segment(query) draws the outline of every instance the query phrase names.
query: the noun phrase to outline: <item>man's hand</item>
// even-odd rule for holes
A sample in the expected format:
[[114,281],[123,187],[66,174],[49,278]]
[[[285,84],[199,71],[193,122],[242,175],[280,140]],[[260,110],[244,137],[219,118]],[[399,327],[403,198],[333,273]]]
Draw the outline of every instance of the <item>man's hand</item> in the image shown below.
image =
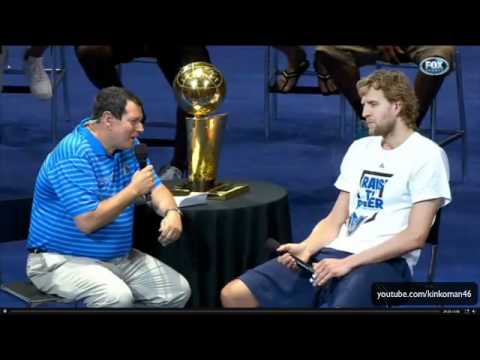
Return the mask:
[[298,270],[298,266],[297,266],[295,261],[291,255],[293,255],[305,262],[309,262],[308,261],[311,255],[307,251],[306,245],[303,241],[302,243],[291,243],[282,245],[277,248],[277,252],[285,252],[284,254],[280,255],[277,259],[280,263],[293,270]]
[[346,258],[340,259],[328,258],[330,259],[324,259],[317,263],[312,264],[315,272],[312,276],[314,280],[312,284],[315,286],[321,286],[325,284],[329,280],[334,277],[341,277],[349,273],[353,269],[347,262]]
[[161,246],[166,246],[177,240],[180,236],[182,232],[182,224],[181,217],[179,213],[175,211],[168,211],[168,212],[161,222],[160,224],[158,241],[163,245]]
[[400,64],[400,61],[397,56],[398,55],[406,53],[401,49],[401,47],[397,45],[389,45],[387,46],[379,46],[380,50],[382,51],[386,61],[391,63],[394,64]]
[[148,165],[135,173],[132,178],[130,184],[131,187],[137,196],[143,195],[149,192],[153,189],[154,185],[154,171],[152,165]]
[[74,220],[78,228],[85,234],[90,234],[107,225],[116,219],[120,215],[122,211],[134,202],[138,197],[147,193],[154,187],[154,176],[153,167],[149,165],[134,174],[130,182],[126,187],[116,194],[100,202],[95,210],[76,216]]

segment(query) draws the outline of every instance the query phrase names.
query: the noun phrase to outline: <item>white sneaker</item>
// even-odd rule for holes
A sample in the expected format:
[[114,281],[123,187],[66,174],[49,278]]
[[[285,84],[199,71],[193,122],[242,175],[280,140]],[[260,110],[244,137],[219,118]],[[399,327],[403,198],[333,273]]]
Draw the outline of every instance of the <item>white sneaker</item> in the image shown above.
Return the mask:
[[160,169],[159,174],[160,179],[163,181],[177,180],[181,180],[182,178],[182,171],[176,167],[168,165]]
[[24,66],[25,72],[30,82],[30,88],[32,95],[38,98],[44,100],[49,100],[52,96],[52,88],[50,80],[44,68],[43,63],[43,57],[33,57],[29,56],[25,61]]
[[8,50],[7,46],[1,46],[0,63],[0,93],[2,92],[3,88],[3,80],[5,67],[7,66],[8,58]]

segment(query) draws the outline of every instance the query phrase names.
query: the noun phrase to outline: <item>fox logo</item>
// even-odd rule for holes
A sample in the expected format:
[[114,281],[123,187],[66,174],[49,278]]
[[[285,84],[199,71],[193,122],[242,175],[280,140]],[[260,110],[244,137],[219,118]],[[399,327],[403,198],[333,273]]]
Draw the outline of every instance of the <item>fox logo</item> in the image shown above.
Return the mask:
[[448,72],[450,68],[448,61],[441,57],[430,57],[420,61],[419,68],[421,72],[427,75],[432,76],[439,76],[444,74]]

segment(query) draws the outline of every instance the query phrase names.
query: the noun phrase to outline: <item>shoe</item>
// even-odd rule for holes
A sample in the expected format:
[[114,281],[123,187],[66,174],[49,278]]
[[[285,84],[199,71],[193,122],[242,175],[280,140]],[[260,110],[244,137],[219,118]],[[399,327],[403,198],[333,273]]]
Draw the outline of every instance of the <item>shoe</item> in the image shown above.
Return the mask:
[[[283,85],[281,85],[277,82],[275,85],[280,92],[288,93],[290,91],[296,86],[299,79],[307,70],[309,68],[310,64],[308,60],[304,60],[299,63],[297,70],[291,71],[285,70],[280,74],[283,78]],[[286,87],[290,84],[290,87]]]
[[0,59],[0,93],[2,92],[3,88],[3,80],[5,67],[7,66],[8,53],[8,49],[7,46],[3,46],[2,44],[1,48]]
[[52,96],[52,88],[50,80],[44,68],[43,63],[43,57],[34,57],[28,56],[24,63],[24,67],[25,73],[29,79],[30,83],[30,88],[32,95],[42,100],[49,100]]
[[317,75],[319,88],[322,95],[327,96],[338,94],[341,92],[336,85],[332,77],[324,66],[317,63],[315,63],[315,71]]
[[182,178],[182,171],[176,167],[170,165],[166,165],[159,170],[159,176],[162,181],[181,180]]

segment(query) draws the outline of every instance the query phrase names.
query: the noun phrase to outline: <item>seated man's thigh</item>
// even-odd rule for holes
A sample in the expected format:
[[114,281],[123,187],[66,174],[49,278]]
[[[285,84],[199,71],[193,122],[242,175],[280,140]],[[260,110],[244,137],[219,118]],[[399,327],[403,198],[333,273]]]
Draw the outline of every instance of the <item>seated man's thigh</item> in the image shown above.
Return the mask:
[[31,280],[40,290],[50,294],[54,294],[73,301],[84,300],[87,307],[129,307],[133,302],[133,296],[128,286],[102,262],[94,259],[50,253],[43,253],[41,254],[35,254],[36,257],[29,261],[27,269]]
[[329,307],[346,308],[368,308],[374,306],[372,301],[371,294],[372,285],[377,282],[406,282],[411,280],[411,275],[407,263],[402,259],[395,259],[387,262],[366,265],[358,267],[342,278],[332,280],[331,291],[327,299],[322,305]]
[[450,69],[452,69],[454,60],[455,52],[455,46],[408,46],[406,50],[407,54],[411,60],[409,60],[418,64],[423,60],[429,57],[434,57],[438,56],[444,58],[450,65]]
[[245,272],[239,278],[249,289],[259,303],[261,307],[274,308],[306,308],[311,307],[315,304],[316,294],[318,289],[314,288],[309,281],[311,274],[303,271],[295,271],[290,269],[283,265],[275,258]]
[[351,67],[359,67],[375,63],[379,56],[379,50],[374,46],[339,45],[320,45],[315,47],[315,50],[319,57],[320,61],[326,57],[327,57],[343,64],[346,64]]

